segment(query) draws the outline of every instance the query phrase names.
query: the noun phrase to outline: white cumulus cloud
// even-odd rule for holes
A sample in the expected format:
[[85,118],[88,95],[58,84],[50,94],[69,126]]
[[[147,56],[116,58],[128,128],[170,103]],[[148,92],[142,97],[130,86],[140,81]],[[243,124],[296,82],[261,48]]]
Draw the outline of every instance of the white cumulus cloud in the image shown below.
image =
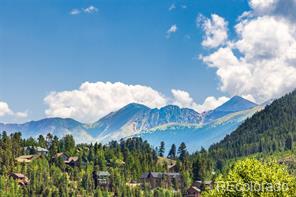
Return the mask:
[[[281,1],[285,5],[285,1],[275,0],[262,1],[258,0],[251,0],[250,4],[253,9],[246,17],[242,17],[235,26],[236,34],[236,39],[226,41],[228,44],[219,48],[212,53],[206,56],[201,56],[201,59],[209,66],[217,69],[217,75],[221,82],[219,86],[220,90],[226,92],[230,95],[248,95],[248,97],[259,103],[270,99],[279,97],[288,92],[293,90],[296,86],[296,23],[290,19],[293,13],[279,14],[279,7]],[[294,0],[292,7],[296,5],[296,1]],[[293,2],[288,0],[286,2]]]
[[181,107],[190,108],[200,113],[214,109],[229,100],[229,98],[224,96],[222,97],[216,98],[212,96],[207,97],[203,103],[198,105],[190,95],[189,93],[183,90],[180,90],[172,89],[171,92],[173,96],[173,104],[177,105]]
[[116,111],[121,108],[130,103],[138,103],[143,104],[151,108],[159,108],[169,104],[173,104],[180,107],[193,109],[201,113],[215,108],[229,99],[225,97],[216,98],[209,97],[201,104],[197,104],[188,92],[183,90],[171,89],[172,97],[168,97],[150,87],[141,85],[129,85],[119,82],[112,83],[110,82],[97,82],[93,83],[84,81],[78,89],[68,91],[52,92],[43,99],[47,105],[47,108],[44,113],[49,117],[54,117],[73,118],[82,122],[91,123],[108,114],[108,113]]
[[28,114],[27,112],[15,112],[9,107],[8,103],[4,102],[5,101],[0,101],[0,117],[10,115],[8,116],[13,116],[17,118],[25,118],[29,115]]
[[9,115],[7,114],[12,114],[12,110],[10,109],[8,104],[6,102],[0,101],[0,116]]
[[188,92],[182,90],[172,89],[171,92],[173,96],[173,104],[184,108],[190,108],[195,109],[197,105],[194,101],[193,99]]
[[293,22],[295,22],[296,16],[296,11],[295,13],[296,7],[296,0],[249,0],[250,7],[254,10],[253,11],[252,15],[255,16],[266,16],[266,15],[284,18],[289,20]]
[[84,82],[77,90],[58,92],[53,92],[46,96],[44,100],[48,107],[45,112],[47,116],[70,117],[85,122],[92,122],[97,120],[103,116],[128,104],[133,102],[143,104],[149,107],[160,107],[167,104],[167,99],[162,94],[148,86],[136,85],[129,85],[119,82],[114,83],[108,82],[95,82],[97,83]]
[[274,9],[275,5],[276,4],[278,0],[250,0],[249,3],[251,7],[254,10],[261,13],[266,13],[272,11]]
[[200,15],[197,18],[197,25],[202,27],[202,28],[205,33],[202,43],[203,46],[209,48],[215,48],[221,45],[225,44],[226,41],[228,37],[227,30],[228,32],[227,27],[228,23],[221,17],[216,14],[212,14],[210,19]]
[[229,100],[229,98],[224,96],[222,97],[216,98],[212,96],[210,96],[206,98],[203,104],[198,105],[196,108],[197,111],[202,112],[208,111],[216,108]]
[[26,111],[24,112],[15,112],[14,115],[18,118],[27,118],[28,116],[28,112]]

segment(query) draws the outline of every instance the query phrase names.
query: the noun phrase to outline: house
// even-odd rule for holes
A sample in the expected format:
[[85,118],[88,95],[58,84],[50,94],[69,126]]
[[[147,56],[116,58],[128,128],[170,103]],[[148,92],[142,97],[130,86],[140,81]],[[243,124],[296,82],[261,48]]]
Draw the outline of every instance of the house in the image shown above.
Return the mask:
[[166,186],[164,187],[171,187],[178,188],[183,186],[183,182],[182,177],[180,173],[164,173],[163,176],[164,176],[164,180],[167,180],[162,183]]
[[151,188],[161,187],[161,183],[163,178],[163,173],[157,172],[149,172],[147,173],[143,173],[140,179],[141,179],[142,184],[145,186],[147,186]]
[[15,157],[16,162],[21,163],[30,163],[31,162],[35,159],[36,159],[41,155],[22,155],[24,156],[20,156],[16,158]]
[[109,187],[110,181],[110,173],[106,171],[93,171],[93,177],[96,189],[98,187]]
[[69,157],[66,161],[65,159],[64,163],[72,167],[79,165],[78,164],[78,162],[79,158],[75,156],[76,157]]
[[57,159],[60,158],[64,161],[68,160],[69,158],[69,156],[62,152],[58,153],[56,153],[54,157],[53,155],[53,159]]
[[36,146],[38,147],[32,146],[28,146],[24,148],[25,153],[28,154],[32,154],[43,155],[47,155],[49,151],[47,149],[40,147]]
[[47,149],[40,147],[35,147],[35,154],[44,155],[48,155],[48,151],[49,152]]
[[17,183],[22,186],[28,185],[30,182],[30,180],[24,175],[20,173],[10,173],[10,174],[9,176],[15,180],[16,180]]
[[59,158],[63,159],[61,160],[64,161],[65,164],[70,166],[73,167],[78,165],[79,163],[79,157],[76,156],[70,157],[66,154],[62,152],[61,153],[57,153],[53,158],[53,160],[55,160]]
[[191,187],[187,189],[186,194],[183,196],[188,197],[201,197],[201,191],[198,187],[194,186],[191,186]]
[[201,189],[202,191],[208,189],[213,189],[213,183],[214,185],[213,181],[206,181],[198,180],[194,182],[193,182],[192,186],[194,186]]
[[201,180],[196,180],[198,181],[194,181],[192,184],[192,186],[194,186],[198,188],[202,188],[203,186],[203,181]]
[[153,188],[162,187],[168,188],[171,187],[178,188],[177,185],[181,186],[183,185],[183,181],[182,177],[180,173],[171,173],[153,172],[148,172],[144,173],[143,173],[140,179],[141,179],[142,184],[147,187]]

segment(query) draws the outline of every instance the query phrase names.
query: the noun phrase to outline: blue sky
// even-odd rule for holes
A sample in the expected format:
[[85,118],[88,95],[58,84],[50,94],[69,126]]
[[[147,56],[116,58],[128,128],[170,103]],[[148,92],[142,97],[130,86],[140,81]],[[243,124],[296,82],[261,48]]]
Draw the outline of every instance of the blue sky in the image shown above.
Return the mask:
[[[229,38],[233,37],[233,26],[237,23],[237,19],[244,11],[251,10],[246,0],[194,0],[167,1],[129,0],[125,1],[103,0],[99,1],[89,0],[26,0],[1,0],[0,5],[0,101],[6,102],[13,111],[28,112],[28,116],[24,120],[44,118],[47,107],[43,99],[53,91],[76,90],[84,81],[95,82],[100,81],[120,82],[131,85],[138,84],[151,87],[165,95],[171,95],[171,89],[186,90],[197,103],[202,103],[206,97],[211,96],[219,97],[231,95],[218,89],[220,81],[216,73],[216,68],[210,68],[198,58],[198,54],[209,54],[213,50],[204,48],[201,44],[203,37],[202,28],[197,27],[196,19],[199,14],[209,17],[214,13],[222,17],[228,22],[229,30]],[[21,121],[10,115],[0,117],[0,121],[6,122]],[[177,27],[177,31],[168,37],[166,32],[175,23]],[[91,6],[98,8],[97,12],[87,13],[82,10]],[[69,14],[74,9],[79,9],[81,13],[76,15]],[[176,8],[172,10],[168,10],[173,3]]]

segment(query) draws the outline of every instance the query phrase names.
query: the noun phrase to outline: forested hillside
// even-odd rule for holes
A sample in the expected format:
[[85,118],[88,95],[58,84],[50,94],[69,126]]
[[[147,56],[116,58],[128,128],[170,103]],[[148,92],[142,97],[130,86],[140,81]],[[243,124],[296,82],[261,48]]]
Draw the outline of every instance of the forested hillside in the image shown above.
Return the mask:
[[210,147],[209,152],[215,158],[221,158],[226,159],[239,157],[248,155],[259,152],[266,153],[278,151],[288,150],[292,149],[296,140],[296,91],[288,94],[272,103],[263,110],[257,113],[242,124],[231,134],[227,136],[220,142]]
[[[152,189],[140,186],[140,178],[143,173],[148,172],[167,172],[167,166],[159,162],[159,155],[163,154],[162,150],[157,152],[145,141],[139,138],[133,138],[118,142],[112,141],[108,145],[96,144],[82,144],[76,145],[72,136],[68,135],[60,139],[49,134],[45,137],[41,136],[36,140],[32,138],[22,140],[21,133],[15,133],[8,136],[5,131],[0,134],[0,196],[104,196],[170,196],[181,196],[183,189],[187,187],[190,182],[190,173],[191,166],[186,148],[187,147],[179,148],[179,154],[174,150],[170,157],[176,161],[174,169],[181,173],[183,186],[176,183],[170,186],[165,181],[159,184],[159,189]],[[28,152],[30,147],[38,147],[39,155],[34,152]],[[41,152],[48,150],[48,152]]]

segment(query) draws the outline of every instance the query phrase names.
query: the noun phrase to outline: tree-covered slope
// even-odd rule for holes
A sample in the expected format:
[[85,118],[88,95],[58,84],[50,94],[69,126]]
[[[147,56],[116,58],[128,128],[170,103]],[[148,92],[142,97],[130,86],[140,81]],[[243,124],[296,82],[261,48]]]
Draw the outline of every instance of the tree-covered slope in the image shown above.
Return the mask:
[[233,158],[248,155],[259,152],[270,152],[279,151],[287,149],[292,149],[293,144],[296,140],[296,91],[288,94],[272,103],[263,110],[257,113],[242,124],[231,134],[227,136],[220,142],[210,147],[209,151],[215,158]]

